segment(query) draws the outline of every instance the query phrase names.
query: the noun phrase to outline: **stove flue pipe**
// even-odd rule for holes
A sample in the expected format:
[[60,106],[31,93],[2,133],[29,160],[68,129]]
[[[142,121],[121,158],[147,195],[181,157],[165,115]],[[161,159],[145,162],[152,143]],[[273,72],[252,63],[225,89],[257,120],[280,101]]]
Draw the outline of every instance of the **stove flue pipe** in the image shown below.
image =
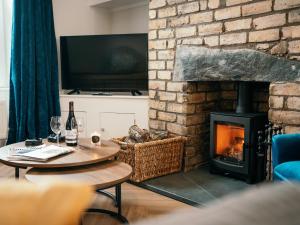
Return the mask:
[[236,113],[251,113],[252,111],[252,82],[246,82],[240,81],[238,84],[238,101],[236,111]]

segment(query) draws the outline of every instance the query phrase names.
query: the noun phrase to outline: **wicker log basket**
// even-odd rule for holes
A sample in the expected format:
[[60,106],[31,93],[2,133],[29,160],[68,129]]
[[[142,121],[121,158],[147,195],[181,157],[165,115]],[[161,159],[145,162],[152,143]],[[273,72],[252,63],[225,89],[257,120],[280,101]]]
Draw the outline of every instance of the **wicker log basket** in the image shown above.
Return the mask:
[[186,140],[184,137],[176,136],[168,136],[170,137],[160,140],[156,140],[143,143],[125,143],[124,141],[127,137],[119,138],[114,138],[113,141],[121,145],[122,147],[117,160],[127,163],[131,165],[133,169],[133,174],[131,180],[135,182],[141,182],[148,179],[180,171],[182,167],[183,150],[185,141]]

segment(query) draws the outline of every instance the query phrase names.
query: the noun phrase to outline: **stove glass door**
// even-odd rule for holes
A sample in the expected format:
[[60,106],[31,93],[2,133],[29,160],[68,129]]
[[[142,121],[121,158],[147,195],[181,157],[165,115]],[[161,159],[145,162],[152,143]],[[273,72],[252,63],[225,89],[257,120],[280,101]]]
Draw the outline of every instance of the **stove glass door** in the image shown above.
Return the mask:
[[227,123],[217,122],[215,127],[216,131],[215,140],[215,145],[216,149],[215,151],[216,157],[220,159],[220,160],[234,162],[232,163],[237,163],[241,162],[245,160],[244,151],[244,146],[245,130],[243,126],[244,125],[238,125],[230,123]]

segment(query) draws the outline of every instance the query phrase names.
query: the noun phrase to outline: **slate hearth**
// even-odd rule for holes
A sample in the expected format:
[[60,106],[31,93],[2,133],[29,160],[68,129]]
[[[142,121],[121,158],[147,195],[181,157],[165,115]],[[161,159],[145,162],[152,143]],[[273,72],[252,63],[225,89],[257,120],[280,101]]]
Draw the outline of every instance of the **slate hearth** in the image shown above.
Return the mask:
[[229,177],[218,175],[210,174],[209,171],[208,166],[203,166],[199,168],[186,173],[183,172],[169,175],[145,181],[137,185],[142,187],[174,199],[191,205],[198,206],[204,206],[211,202],[219,199],[230,194],[233,194],[246,189],[250,187],[257,187],[254,185],[250,185],[242,181],[234,179]]

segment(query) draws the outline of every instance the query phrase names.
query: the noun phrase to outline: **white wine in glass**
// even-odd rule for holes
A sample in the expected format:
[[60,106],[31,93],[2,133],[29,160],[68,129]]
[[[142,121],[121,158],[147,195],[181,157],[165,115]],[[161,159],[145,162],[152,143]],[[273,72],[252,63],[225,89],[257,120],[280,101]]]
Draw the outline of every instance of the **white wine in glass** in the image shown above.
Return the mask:
[[78,132],[78,136],[80,136],[84,131],[84,122],[83,118],[78,118],[77,120]]
[[84,131],[84,123],[83,118],[77,118],[77,124],[78,138],[78,146],[79,144],[81,135]]
[[59,147],[59,135],[61,132],[62,125],[61,118],[60,116],[53,116],[51,117],[50,126],[52,131],[56,134],[57,138],[57,144]]

